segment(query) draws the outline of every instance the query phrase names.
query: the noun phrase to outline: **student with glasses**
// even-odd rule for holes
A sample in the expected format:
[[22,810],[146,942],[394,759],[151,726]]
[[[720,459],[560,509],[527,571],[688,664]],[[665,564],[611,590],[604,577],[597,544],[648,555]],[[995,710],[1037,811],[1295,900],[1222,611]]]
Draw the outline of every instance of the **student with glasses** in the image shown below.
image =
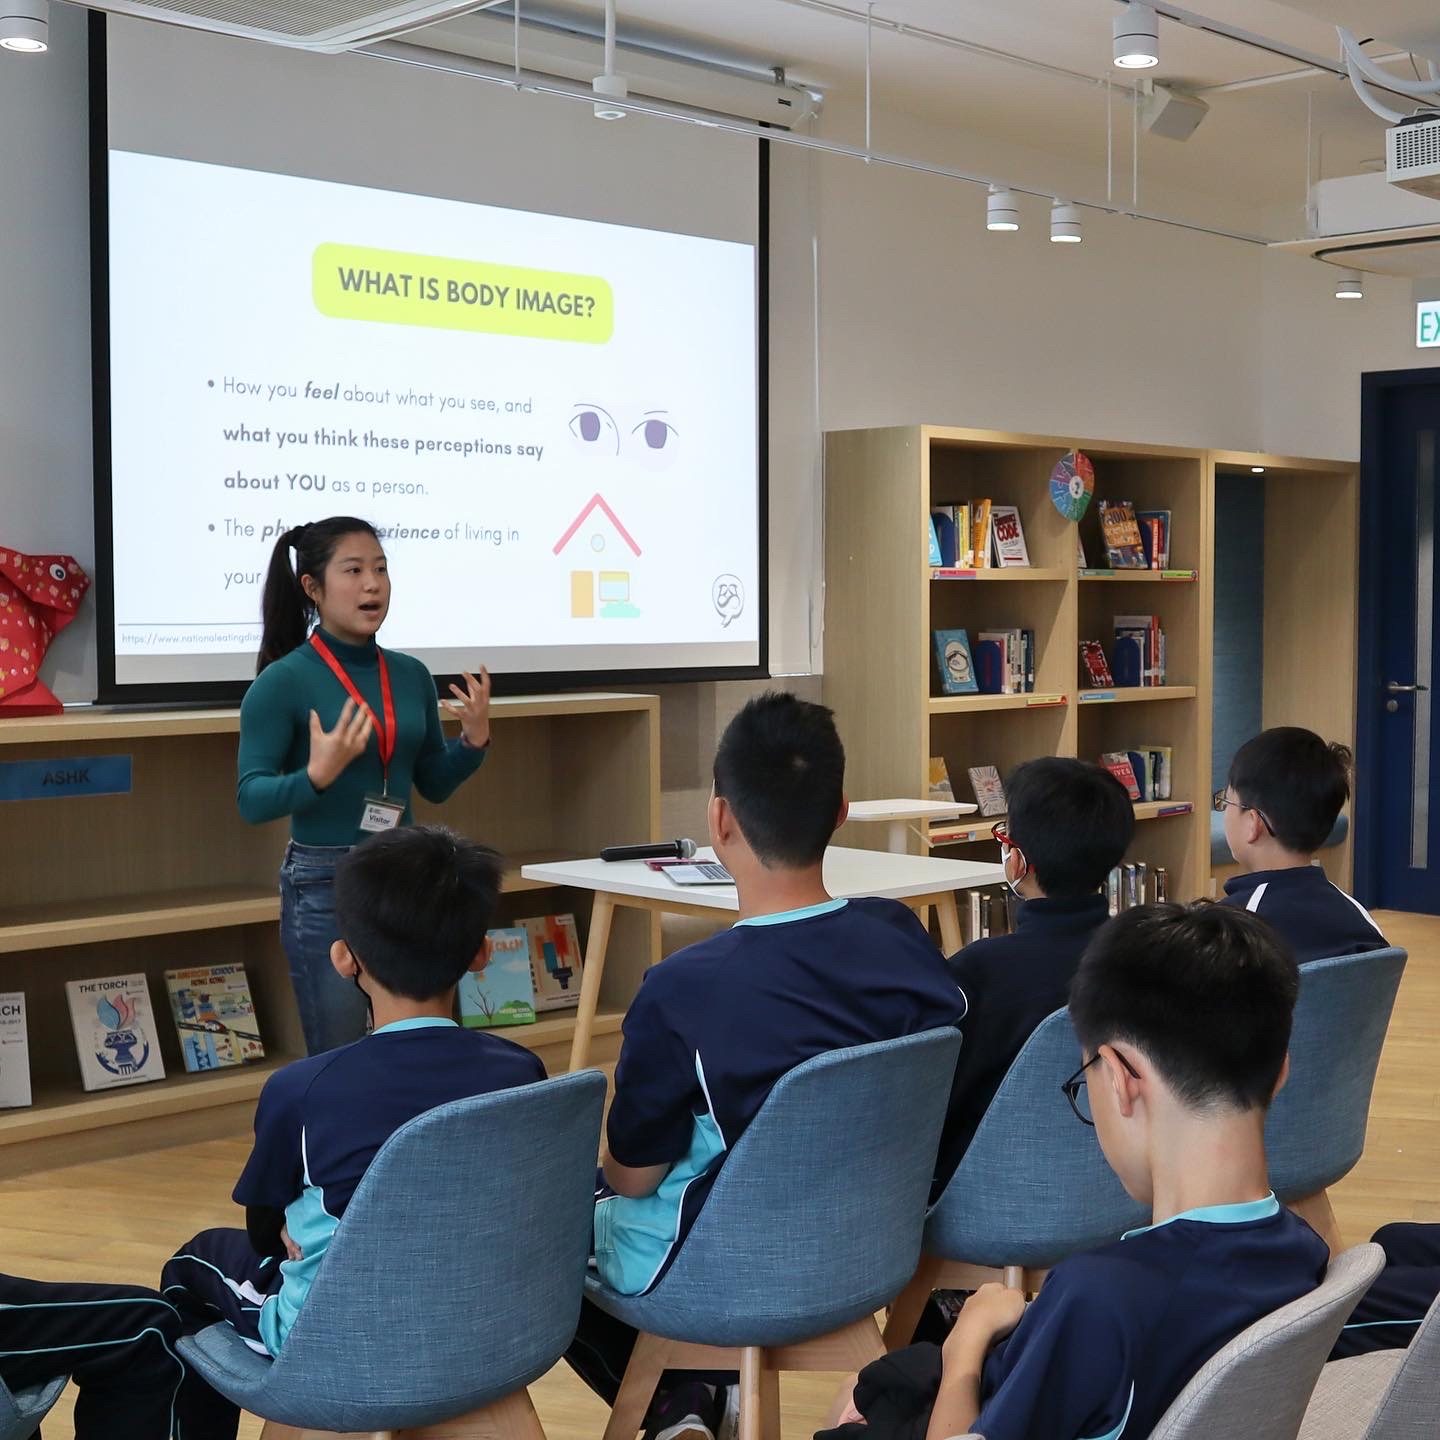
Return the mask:
[[940,1440],[974,1431],[990,1440],[1069,1440],[1149,1434],[1194,1374],[1235,1335],[1320,1284],[1330,1259],[1325,1243],[1270,1192],[1263,1142],[1265,1108],[1283,1083],[1299,970],[1274,931],[1242,910],[1202,903],[1135,907],[1106,924],[1088,947],[1071,988],[1070,1013],[1085,1062],[1060,1088],[1080,1119],[1093,1127],[1106,1159],[1131,1197],[1151,1208],[1152,1223],[1111,1244],[1059,1262],[1028,1307],[1021,1292],[987,1284],[967,1300],[943,1346],[916,1344],[870,1364],[841,1399],[831,1428],[816,1440]]
[[1314,859],[1330,834],[1350,792],[1351,751],[1302,728],[1277,726],[1243,744],[1232,760],[1227,786],[1213,796],[1213,810],[1224,815],[1225,835],[1232,855],[1244,873],[1226,881],[1224,903],[1254,912],[1273,925],[1290,945],[1299,962],[1386,948],[1387,941],[1366,910],[1348,894],[1331,883]]

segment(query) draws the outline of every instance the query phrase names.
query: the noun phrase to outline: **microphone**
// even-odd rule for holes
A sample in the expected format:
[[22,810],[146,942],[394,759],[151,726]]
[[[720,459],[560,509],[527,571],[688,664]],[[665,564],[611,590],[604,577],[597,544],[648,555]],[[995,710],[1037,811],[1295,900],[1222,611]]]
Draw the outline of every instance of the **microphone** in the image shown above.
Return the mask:
[[688,860],[694,857],[698,848],[692,839],[676,839],[670,841],[642,844],[610,846],[600,850],[600,860],[610,862],[656,859],[671,859]]

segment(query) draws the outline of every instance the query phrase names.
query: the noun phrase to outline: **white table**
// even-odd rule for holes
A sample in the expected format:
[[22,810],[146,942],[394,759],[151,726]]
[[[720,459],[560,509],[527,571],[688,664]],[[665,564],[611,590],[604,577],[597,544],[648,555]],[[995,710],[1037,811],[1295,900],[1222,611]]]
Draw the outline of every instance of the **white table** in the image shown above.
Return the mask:
[[918,819],[929,820],[952,819],[975,813],[979,806],[968,802],[897,799],[850,801],[846,822],[888,822],[887,847],[893,853],[909,853],[909,821]]
[[[681,915],[719,918],[740,910],[735,886],[679,886],[641,861],[609,863],[596,859],[529,864],[521,868],[523,879],[593,892],[594,897],[569,1068],[582,1069],[587,1061],[614,911],[617,906]],[[936,906],[945,952],[957,951],[963,943],[954,891],[1003,882],[1003,868],[998,864],[942,859],[832,846],[827,850],[824,865],[825,886],[834,898],[876,897],[897,899],[916,910]],[[713,860],[714,852],[706,847],[695,858]]]

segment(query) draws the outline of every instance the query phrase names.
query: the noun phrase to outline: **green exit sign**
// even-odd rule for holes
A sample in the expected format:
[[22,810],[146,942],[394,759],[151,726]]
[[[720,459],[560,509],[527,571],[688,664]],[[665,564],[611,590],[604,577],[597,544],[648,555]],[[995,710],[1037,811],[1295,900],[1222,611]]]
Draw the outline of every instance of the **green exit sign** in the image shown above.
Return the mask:
[[1418,348],[1440,347],[1440,300],[1425,300],[1417,303],[1417,319],[1416,342]]

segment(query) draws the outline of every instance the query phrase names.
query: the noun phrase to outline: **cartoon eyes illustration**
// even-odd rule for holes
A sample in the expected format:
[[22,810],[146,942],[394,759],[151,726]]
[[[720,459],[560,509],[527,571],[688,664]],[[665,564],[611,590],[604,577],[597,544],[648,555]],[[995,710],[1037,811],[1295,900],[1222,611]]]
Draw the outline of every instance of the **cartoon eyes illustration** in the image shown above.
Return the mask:
[[49,566],[49,573],[51,578],[58,582],[64,582],[67,578],[67,572],[64,566],[58,563],[54,563]]
[[620,446],[619,430],[609,412],[599,406],[587,404],[577,404],[567,425],[579,449],[599,453],[618,454]]
[[666,411],[647,412],[643,419],[631,431],[631,454],[637,445],[641,459],[655,468],[668,462],[677,449],[678,431],[668,420]]

